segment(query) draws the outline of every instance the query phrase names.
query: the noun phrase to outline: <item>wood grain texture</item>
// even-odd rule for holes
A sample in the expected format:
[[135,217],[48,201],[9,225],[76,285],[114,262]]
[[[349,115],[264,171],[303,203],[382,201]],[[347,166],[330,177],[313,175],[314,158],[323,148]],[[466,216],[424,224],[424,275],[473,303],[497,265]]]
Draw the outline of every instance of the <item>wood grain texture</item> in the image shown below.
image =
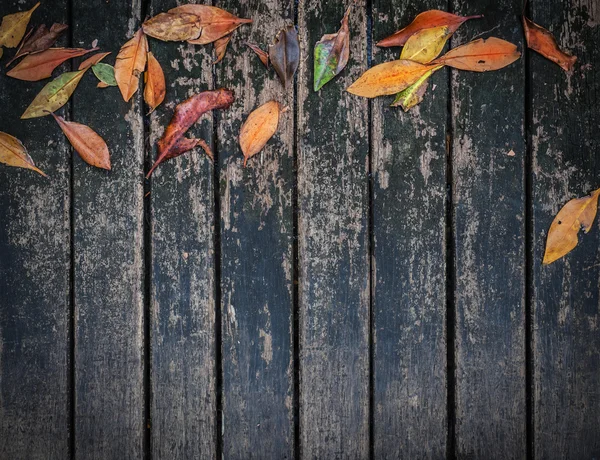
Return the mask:
[[292,343],[293,294],[292,251],[293,219],[292,206],[294,122],[292,112],[285,114],[280,121],[278,132],[261,152],[251,159],[245,169],[238,139],[241,125],[251,111],[267,101],[274,99],[293,108],[293,89],[285,92],[273,70],[267,72],[258,57],[242,43],[249,41],[260,45],[265,49],[288,19],[293,17],[292,3],[280,0],[250,1],[226,0],[215,4],[237,15],[255,20],[252,25],[241,27],[234,35],[224,59],[217,66],[217,86],[234,90],[236,99],[231,109],[218,115],[218,160],[220,191],[223,394],[223,458],[292,458],[294,446],[293,415],[293,352]]
[[[374,263],[373,310],[374,356],[374,458],[443,458],[446,453],[447,428],[445,323],[446,319],[446,236],[446,130],[448,103],[448,73],[441,70],[433,76],[423,103],[406,113],[399,107],[390,107],[393,97],[374,99],[372,139]],[[373,4],[373,28],[376,42],[410,23],[418,13],[431,9],[446,9],[446,3],[438,1],[417,1],[405,7],[402,1],[376,0]],[[397,58],[401,48],[381,49],[375,47],[374,65]]]
[[[525,221],[524,159],[525,155],[524,124],[524,64],[522,59],[506,68],[488,74],[452,71],[453,169],[453,212],[455,257],[456,361],[456,455],[460,458],[518,459],[526,456],[525,339]],[[461,44],[480,34],[484,37],[497,36],[516,44],[522,51],[523,37],[520,25],[521,0],[477,2],[455,1],[452,10],[459,15],[484,14],[485,18],[465,24],[453,37],[453,46]]]
[[[151,324],[152,444],[153,458],[194,459],[215,458],[216,451],[215,277],[213,164],[205,153],[199,148],[160,166],[152,177],[152,190],[149,198],[152,204],[152,319]],[[182,43],[166,43],[149,38],[150,48],[162,66],[167,83],[166,102],[151,115],[150,142],[154,158],[156,154],[156,144],[170,120],[176,105],[193,95],[212,88],[212,57],[210,48]],[[211,144],[213,129],[212,117],[210,114],[188,132],[188,136],[202,138]],[[150,15],[155,15],[187,2],[171,0],[152,0]]]
[[350,57],[346,70],[317,93],[313,92],[313,45],[326,33],[336,33],[347,5],[337,2],[299,2],[299,29],[302,52],[298,83],[298,150],[300,362],[300,448],[302,458],[367,458],[369,449],[369,266],[368,210],[369,200],[368,177],[369,166],[368,101],[349,94],[344,90],[365,71],[367,66],[366,10],[365,2],[357,2],[350,17],[351,42]]
[[[69,456],[69,328],[70,292],[70,154],[67,142],[52,118],[20,120],[20,116],[46,82],[33,83],[14,80],[3,75],[0,79],[0,104],[3,110],[0,130],[17,137],[23,142],[37,166],[50,176],[46,179],[32,171],[0,165],[0,305],[0,459],[63,459]],[[66,21],[68,2],[63,0],[41,6],[32,17],[32,25]],[[0,17],[31,7],[35,4],[12,0],[0,4]],[[5,49],[2,67],[16,51]],[[66,37],[60,43],[67,44]]]
[[530,67],[532,174],[533,231],[533,290],[534,438],[535,458],[553,459],[562,458],[596,458],[600,456],[600,438],[597,433],[600,422],[600,375],[599,370],[600,337],[598,332],[600,297],[600,232],[597,222],[587,236],[581,232],[578,247],[565,257],[548,266],[541,266],[548,228],[557,212],[570,199],[584,195],[600,186],[598,152],[600,148],[600,115],[598,111],[600,87],[600,51],[597,45],[600,40],[600,8],[597,1],[565,1],[546,0],[531,3],[532,20],[553,32],[561,46],[575,54],[578,58],[573,72],[569,74],[537,54],[531,52]]
[[[144,147],[142,117],[139,93],[128,103],[124,102],[116,88],[96,89],[97,80],[90,72],[82,81],[73,98],[73,120],[91,127],[106,139],[111,153],[112,171],[103,171],[84,164],[79,157],[74,157],[74,197],[75,317],[76,328],[75,345],[76,414],[75,439],[76,457],[88,459],[104,459],[108,458],[137,459],[142,457],[144,432],[143,349],[143,169]],[[101,48],[114,53],[105,62],[112,64],[121,45],[133,35],[140,25],[141,2],[107,2],[103,0],[91,0],[72,4],[74,47],[88,47],[95,38]]]

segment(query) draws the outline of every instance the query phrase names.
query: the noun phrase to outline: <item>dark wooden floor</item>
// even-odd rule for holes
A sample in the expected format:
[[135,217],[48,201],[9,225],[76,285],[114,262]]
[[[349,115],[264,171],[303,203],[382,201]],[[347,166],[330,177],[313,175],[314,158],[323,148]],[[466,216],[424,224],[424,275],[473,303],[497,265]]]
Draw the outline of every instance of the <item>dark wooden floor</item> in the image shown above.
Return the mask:
[[[484,14],[486,18],[465,24],[452,39],[453,47],[474,37],[494,35],[524,46],[520,20],[523,0],[361,0],[351,15],[352,45],[348,69],[319,93],[312,92],[312,46],[323,34],[336,32],[347,2],[293,0],[220,0],[214,4],[255,21],[237,33],[223,62],[213,68],[210,48],[151,40],[150,47],[165,69],[168,82],[167,102],[149,117],[139,94],[127,105],[115,89],[99,90],[89,74],[61,114],[91,126],[107,139],[114,163],[111,173],[91,168],[80,161],[50,117],[23,122],[18,118],[45,82],[33,84],[0,77],[0,129],[21,138],[49,180],[28,171],[0,166],[0,459],[292,459],[441,459],[591,459],[600,457],[600,230],[597,223],[568,257],[546,268],[541,265],[546,233],[555,213],[568,200],[600,187],[600,2],[596,0],[530,0],[527,8],[533,20],[548,28],[580,58],[572,75],[530,51],[510,67],[490,74],[438,71],[423,104],[407,114],[389,106],[389,98],[367,102],[343,90],[370,65],[397,57],[398,49],[383,50],[370,46],[426,9],[439,8],[462,14]],[[177,0],[44,0],[32,23],[68,22],[72,28],[62,44],[89,47],[93,40],[114,55],[146,17],[176,6]],[[163,164],[149,182],[143,176],[155,154],[154,147],[176,104],[192,94],[215,86],[233,89],[238,100],[230,110],[205,117],[192,131],[212,142],[217,156],[214,166],[200,151]],[[297,23],[303,54],[296,85],[287,92],[242,43],[247,40],[266,46],[287,20]],[[240,126],[251,109],[273,97],[292,108],[267,148],[244,169],[237,139]],[[0,16],[31,6],[35,1],[2,0]]]

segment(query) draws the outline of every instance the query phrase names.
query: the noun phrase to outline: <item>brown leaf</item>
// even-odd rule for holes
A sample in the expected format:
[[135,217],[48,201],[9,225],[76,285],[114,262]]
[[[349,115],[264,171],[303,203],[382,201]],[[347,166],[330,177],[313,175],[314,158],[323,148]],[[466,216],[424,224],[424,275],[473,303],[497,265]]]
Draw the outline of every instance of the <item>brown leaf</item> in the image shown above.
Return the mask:
[[188,40],[188,43],[202,45],[211,43],[222,37],[226,36],[243,24],[253,23],[251,19],[243,19],[219,8],[211,6],[195,4],[186,4],[168,11],[172,14],[179,14],[184,13],[196,15],[199,19],[198,23],[202,29],[200,36],[196,39]]
[[245,44],[253,51],[254,51],[261,61],[266,68],[269,68],[269,58],[268,54],[259,47],[257,45],[250,43],[246,42]]
[[0,45],[9,48],[14,48],[20,43],[25,33],[33,12],[39,7],[40,3],[39,1],[33,8],[27,11],[11,14],[3,17],[0,27]]
[[581,228],[586,234],[590,231],[597,212],[598,200],[600,193],[600,189],[597,189],[588,196],[571,200],[557,214],[550,227],[547,238],[543,264],[549,264],[564,256],[577,246],[578,242],[578,234]]
[[97,88],[104,89],[109,87],[111,86],[106,83],[101,81],[97,84]]
[[82,62],[79,67],[78,70],[85,70],[97,64],[103,60],[106,57],[112,53],[110,52],[105,52],[101,53],[98,53],[90,57]]
[[279,77],[283,85],[287,88],[288,84],[293,81],[294,75],[298,67],[300,60],[300,49],[296,30],[293,25],[289,25],[281,30],[278,35],[274,44],[269,46],[269,57],[272,65]]
[[150,113],[154,111],[164,100],[166,93],[166,86],[164,74],[160,64],[151,52],[149,52],[147,57],[148,61],[147,69],[145,73],[145,86],[144,97],[145,101],[150,108]]
[[190,145],[185,141],[181,140],[190,127],[206,112],[217,109],[225,109],[230,107],[234,100],[234,95],[232,91],[225,89],[206,91],[195,95],[178,105],[175,110],[174,114],[162,137],[158,142],[158,151],[157,160],[148,173],[147,178],[151,175],[158,165],[167,159],[182,154],[182,149]]
[[47,50],[56,42],[59,37],[68,27],[67,25],[55,23],[51,27],[49,31],[45,25],[39,26],[33,33],[33,28],[30,33],[22,42],[16,54],[7,64],[8,66],[17,59],[26,55]]
[[260,152],[277,131],[280,115],[282,112],[281,104],[276,101],[272,100],[255,109],[248,117],[241,128],[239,139],[241,149],[244,156],[244,167],[246,166],[248,159]]
[[73,58],[81,56],[93,51],[97,50],[97,48],[87,50],[78,48],[51,48],[42,52],[28,55],[22,61],[6,74],[6,75],[16,79],[28,81],[38,81],[51,77],[54,69],[67,60]]
[[122,95],[125,101],[129,101],[139,88],[139,79],[146,66],[148,47],[147,39],[142,29],[140,29],[131,40],[124,44],[116,58],[115,69],[115,77]]
[[457,69],[471,71],[482,72],[500,69],[514,62],[520,58],[521,54],[517,49],[516,45],[498,38],[491,37],[487,39],[478,39],[453,49],[440,58],[432,62],[434,63],[446,65]]
[[194,14],[182,13],[184,12],[172,13],[171,11],[167,13],[161,13],[143,23],[143,29],[145,34],[163,41],[184,41],[196,39],[200,36],[202,29],[198,17]]
[[0,132],[0,162],[9,166],[31,169],[45,177],[47,177],[45,173],[44,173],[34,165],[33,161],[20,141],[14,137],[4,132]]
[[92,166],[108,170],[111,169],[109,150],[105,142],[97,133],[87,126],[82,124],[66,121],[63,118],[52,113],[52,115],[74,148],[85,162]]
[[214,47],[217,58],[213,63],[213,65],[219,63],[224,57],[226,53],[227,47],[232,37],[232,33],[226,36],[219,39],[214,42]]
[[571,71],[578,57],[563,52],[559,47],[555,39],[549,31],[536,24],[527,18],[523,16],[523,23],[527,45],[531,49],[532,49],[548,59],[556,63],[566,71]]
[[382,47],[403,46],[412,35],[424,29],[442,26],[448,26],[449,32],[449,36],[453,34],[461,24],[470,19],[475,19],[483,17],[482,15],[477,15],[464,17],[438,10],[429,10],[417,15],[411,24],[377,43],[377,46]]
[[212,161],[214,161],[214,156],[212,150],[208,144],[204,140],[200,139],[186,138],[180,138],[169,152],[165,157],[165,160],[174,158],[191,150],[198,146],[202,148]]

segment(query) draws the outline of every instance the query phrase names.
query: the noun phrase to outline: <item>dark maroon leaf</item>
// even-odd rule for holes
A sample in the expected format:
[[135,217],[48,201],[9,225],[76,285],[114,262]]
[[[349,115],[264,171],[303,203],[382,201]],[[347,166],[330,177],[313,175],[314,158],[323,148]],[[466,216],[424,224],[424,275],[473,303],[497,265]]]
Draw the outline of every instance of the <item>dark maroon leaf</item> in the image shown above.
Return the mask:
[[277,73],[283,85],[287,88],[289,83],[293,81],[294,75],[298,67],[300,59],[300,49],[296,30],[293,25],[289,25],[280,31],[274,44],[269,46],[269,55],[271,64]]
[[47,50],[56,42],[59,37],[68,27],[68,25],[56,23],[51,26],[49,31],[45,25],[40,26],[32,33],[30,32],[24,39],[15,56],[8,62],[7,66],[8,66],[17,59],[26,55]]

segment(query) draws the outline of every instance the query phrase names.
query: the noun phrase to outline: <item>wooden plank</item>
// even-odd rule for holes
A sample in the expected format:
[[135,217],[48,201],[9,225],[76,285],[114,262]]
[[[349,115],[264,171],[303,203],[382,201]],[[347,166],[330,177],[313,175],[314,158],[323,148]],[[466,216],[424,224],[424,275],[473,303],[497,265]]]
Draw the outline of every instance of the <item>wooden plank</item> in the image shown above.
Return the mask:
[[534,21],[549,29],[566,49],[572,50],[578,58],[573,73],[567,74],[555,64],[532,52],[530,58],[530,130],[532,150],[533,268],[533,288],[534,444],[536,458],[596,458],[600,456],[600,438],[597,433],[600,422],[600,379],[599,366],[600,340],[597,328],[600,317],[599,257],[600,233],[596,223],[589,234],[581,236],[578,247],[565,257],[549,266],[541,266],[547,232],[555,215],[568,200],[582,196],[599,187],[600,161],[597,154],[600,144],[600,115],[598,111],[600,84],[597,73],[600,63],[600,51],[597,45],[600,39],[600,10],[597,2],[591,0],[582,2],[545,0],[531,3],[531,16]]
[[[448,73],[443,71],[434,75],[424,100],[420,105],[406,113],[400,108],[388,107],[394,98],[378,98],[373,101],[372,156],[373,185],[374,279],[373,295],[374,391],[374,458],[443,458],[446,454],[447,427],[446,384],[446,243],[446,143],[448,84]],[[447,3],[440,1],[421,1],[405,6],[403,1],[375,0],[373,4],[373,28],[376,40],[383,38],[410,23],[418,13],[431,9],[446,9]],[[398,58],[399,48],[375,48],[375,64]]]
[[[0,458],[63,459],[69,456],[69,335],[70,285],[70,156],[68,145],[54,121],[49,118],[26,120],[18,119],[46,82],[33,83],[18,81],[2,75],[0,79],[0,104],[3,110],[0,130],[17,137],[23,142],[35,162],[50,178],[44,178],[31,171],[0,165],[0,310]],[[67,21],[68,1],[62,0],[49,4],[43,4],[35,11],[31,21],[32,26]],[[7,0],[0,5],[0,17],[33,7],[35,2]],[[3,67],[16,50],[4,49]],[[65,45],[68,41],[68,34],[59,42]]]
[[[137,94],[129,104],[123,101],[117,88],[96,89],[97,80],[90,72],[81,83],[73,98],[73,117],[75,121],[89,125],[105,138],[111,151],[112,171],[108,172],[87,166],[79,157],[74,157],[74,233],[76,334],[75,339],[76,407],[75,448],[77,457],[89,459],[112,458],[139,458],[143,455],[144,435],[143,287],[143,175],[144,141],[140,99]],[[106,61],[112,65],[121,45],[133,36],[140,23],[141,2],[107,2],[102,0],[72,3],[74,46],[88,46],[97,38],[100,48],[114,52]]]
[[300,348],[300,447],[303,458],[367,458],[369,451],[369,258],[368,212],[369,200],[368,173],[369,167],[368,100],[348,94],[345,90],[367,67],[366,8],[364,2],[358,1],[351,15],[351,46],[349,63],[343,74],[325,86],[317,94],[313,90],[313,47],[323,34],[337,32],[347,4],[336,2],[309,3],[303,0],[299,4],[299,26],[302,54],[298,82],[298,193]]
[[[152,284],[151,319],[152,450],[154,458],[216,458],[215,284],[213,164],[200,148],[160,166],[152,177],[152,191],[150,197],[152,209]],[[166,102],[151,115],[150,138],[154,158],[156,152],[155,145],[169,122],[176,104],[197,93],[212,88],[212,57],[209,48],[177,43],[165,43],[150,38],[150,48],[163,67],[167,84]],[[212,115],[188,131],[190,136],[206,139],[211,144],[213,130]],[[150,14],[154,15],[168,10],[181,3],[174,0],[151,0]]]
[[254,21],[251,26],[243,26],[234,36],[224,60],[217,67],[217,85],[235,91],[236,101],[230,110],[218,115],[218,160],[220,191],[223,393],[223,458],[292,458],[294,446],[293,411],[293,355],[292,340],[293,310],[292,238],[293,234],[293,212],[292,207],[294,123],[292,111],[283,116],[277,133],[264,150],[243,168],[243,157],[237,141],[241,124],[252,110],[273,98],[293,109],[293,89],[284,90],[274,72],[267,72],[257,57],[242,43],[246,40],[259,44],[265,49],[288,18],[293,17],[292,3],[281,0],[262,1],[260,9],[255,2],[229,0],[217,2],[219,6],[241,17],[251,17]]

